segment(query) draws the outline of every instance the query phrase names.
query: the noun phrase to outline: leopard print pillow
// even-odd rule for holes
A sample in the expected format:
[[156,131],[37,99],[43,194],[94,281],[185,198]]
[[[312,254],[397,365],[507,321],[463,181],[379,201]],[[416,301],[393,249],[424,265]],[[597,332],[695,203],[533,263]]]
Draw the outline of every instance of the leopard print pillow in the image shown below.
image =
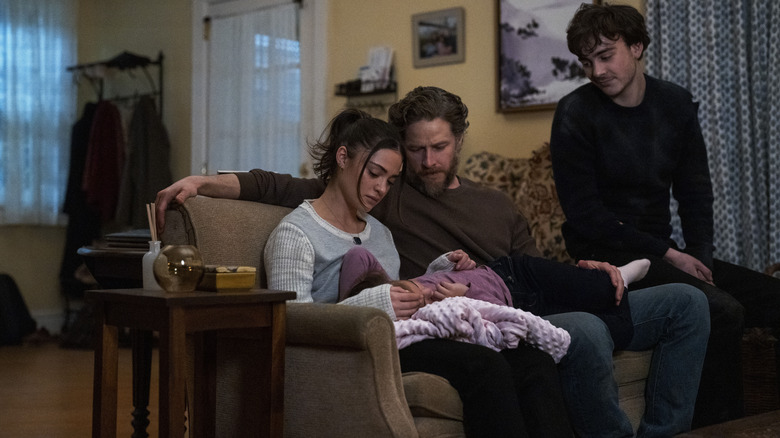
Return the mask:
[[540,251],[545,258],[566,263],[574,263],[567,252],[560,228],[565,220],[558,198],[553,179],[549,148],[549,144],[545,144],[533,152],[531,158],[508,158],[489,152],[482,152],[469,157],[464,166],[464,176],[488,187],[507,192],[521,213],[528,221],[530,229]]

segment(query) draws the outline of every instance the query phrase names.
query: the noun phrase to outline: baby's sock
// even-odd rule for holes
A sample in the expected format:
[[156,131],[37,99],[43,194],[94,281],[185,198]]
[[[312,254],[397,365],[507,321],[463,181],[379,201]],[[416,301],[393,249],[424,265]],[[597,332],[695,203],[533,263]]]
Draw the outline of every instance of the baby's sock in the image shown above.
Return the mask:
[[647,274],[651,263],[648,259],[638,259],[618,268],[623,278],[625,287],[629,287],[629,284],[640,280]]

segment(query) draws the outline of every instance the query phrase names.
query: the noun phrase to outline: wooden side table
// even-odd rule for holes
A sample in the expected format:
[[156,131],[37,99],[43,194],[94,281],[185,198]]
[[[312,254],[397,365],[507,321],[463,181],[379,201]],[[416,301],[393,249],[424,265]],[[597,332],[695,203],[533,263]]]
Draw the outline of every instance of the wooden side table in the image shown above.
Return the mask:
[[[268,390],[262,397],[262,427],[257,431],[258,437],[283,437],[283,401],[286,300],[295,298],[295,293],[263,290],[244,292],[197,292],[175,294],[139,289],[111,289],[86,292],[86,298],[94,301],[96,306],[98,339],[95,355],[93,410],[93,437],[114,437],[116,433],[117,399],[117,367],[118,327],[160,332],[159,437],[184,437],[186,353],[186,334],[196,334],[194,389],[194,404],[191,408],[190,425],[194,436],[214,436],[216,428],[215,410],[216,390],[216,331],[228,329],[259,330],[263,341],[261,354],[269,359],[257,377]],[[134,351],[134,358],[144,356]]]

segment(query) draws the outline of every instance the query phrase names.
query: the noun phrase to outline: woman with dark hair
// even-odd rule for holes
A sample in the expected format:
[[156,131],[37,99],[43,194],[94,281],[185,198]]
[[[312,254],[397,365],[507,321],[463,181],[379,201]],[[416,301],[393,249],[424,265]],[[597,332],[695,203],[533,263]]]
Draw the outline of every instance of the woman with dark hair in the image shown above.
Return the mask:
[[[310,147],[315,172],[326,185],[325,191],[317,199],[307,200],[281,221],[269,238],[265,251],[266,269],[271,289],[296,291],[300,302],[337,302],[338,293],[337,285],[342,256],[353,246],[360,245],[368,249],[392,271],[397,271],[400,263],[390,231],[367,213],[384,197],[402,170],[401,140],[396,130],[390,125],[359,110],[345,110],[332,120],[326,138]],[[382,309],[392,317],[408,317],[419,305],[423,298],[411,294],[382,290],[369,290],[350,300],[345,304],[366,305]]]

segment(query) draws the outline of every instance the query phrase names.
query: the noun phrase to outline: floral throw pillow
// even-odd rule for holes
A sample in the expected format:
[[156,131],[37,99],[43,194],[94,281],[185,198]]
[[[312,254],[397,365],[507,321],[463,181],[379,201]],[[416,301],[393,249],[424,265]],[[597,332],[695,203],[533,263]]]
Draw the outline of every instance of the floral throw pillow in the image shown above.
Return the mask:
[[532,235],[535,239],[538,247],[544,257],[566,263],[573,263],[572,259],[567,252],[560,228],[565,220],[558,198],[553,179],[549,148],[549,144],[545,144],[533,152],[531,158],[509,158],[489,152],[482,152],[469,157],[464,166],[464,175],[469,178],[488,187],[506,192],[512,198],[518,209],[528,221]]

